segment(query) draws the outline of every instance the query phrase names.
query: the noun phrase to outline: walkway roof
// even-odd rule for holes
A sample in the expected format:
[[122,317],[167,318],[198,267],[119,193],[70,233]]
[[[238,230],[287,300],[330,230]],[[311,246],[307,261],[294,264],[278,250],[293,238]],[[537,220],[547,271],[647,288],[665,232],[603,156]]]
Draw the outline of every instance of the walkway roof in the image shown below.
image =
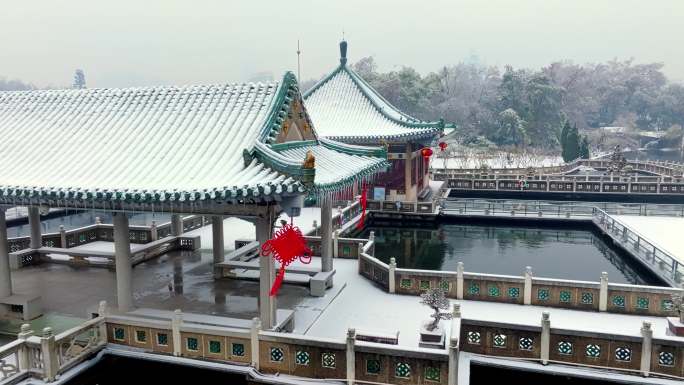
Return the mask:
[[347,65],[346,50],[346,41],[340,43],[341,58],[339,66],[304,94],[305,101],[310,115],[316,124],[317,130],[321,136],[350,143],[377,143],[381,141],[394,142],[429,141],[437,137],[445,127],[444,121],[432,122],[422,121],[404,113],[389,103],[358,74]]
[[[108,202],[159,203],[212,201],[222,203],[258,203],[308,191],[325,191],[342,188],[356,177],[368,175],[387,166],[385,149],[353,146],[319,139],[303,106],[295,76],[288,72],[280,82],[177,87],[158,87],[115,89],[51,90],[0,92],[0,137],[4,138],[0,151],[0,203],[61,205],[67,201],[89,203]],[[313,168],[304,166],[306,150],[311,150],[316,158]],[[292,151],[281,151],[284,145],[293,145]]]

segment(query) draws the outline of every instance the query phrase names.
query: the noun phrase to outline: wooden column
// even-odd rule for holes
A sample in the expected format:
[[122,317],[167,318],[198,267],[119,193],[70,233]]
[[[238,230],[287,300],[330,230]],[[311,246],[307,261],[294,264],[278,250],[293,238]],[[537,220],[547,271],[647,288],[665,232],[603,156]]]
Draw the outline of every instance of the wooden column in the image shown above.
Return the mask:
[[179,236],[183,234],[184,231],[183,226],[182,216],[179,214],[173,214],[171,217],[171,235],[175,236]]
[[11,295],[12,291],[11,274],[9,259],[9,255],[5,208],[0,206],[0,299]]
[[321,205],[321,271],[326,272],[333,270],[332,234],[332,196],[324,196]]
[[35,206],[29,206],[28,209],[28,215],[30,231],[30,248],[35,249],[39,249],[42,245],[42,241],[41,228],[39,208]]
[[[260,271],[259,283],[260,288],[258,305],[262,329],[271,330],[276,324],[276,300],[275,296],[270,296],[270,289],[275,277],[275,267],[273,258],[269,255],[259,257]],[[255,222],[256,226],[256,238],[260,245],[262,245],[271,238],[273,222],[270,217],[272,212],[270,209],[265,218],[257,218]]]
[[412,167],[412,148],[411,143],[406,143],[405,164],[405,173],[404,177],[405,181],[405,201],[414,201],[415,199],[412,186],[413,186],[412,179],[413,168]]
[[131,310],[133,306],[132,281],[132,269],[130,248],[129,227],[129,221],[126,213],[116,212],[113,216],[113,227],[115,258],[118,308],[120,312],[126,312]]
[[219,267],[218,269],[218,264],[224,261],[224,241],[223,220],[223,216],[212,216],[212,244],[213,264],[214,278],[220,278],[221,273]]

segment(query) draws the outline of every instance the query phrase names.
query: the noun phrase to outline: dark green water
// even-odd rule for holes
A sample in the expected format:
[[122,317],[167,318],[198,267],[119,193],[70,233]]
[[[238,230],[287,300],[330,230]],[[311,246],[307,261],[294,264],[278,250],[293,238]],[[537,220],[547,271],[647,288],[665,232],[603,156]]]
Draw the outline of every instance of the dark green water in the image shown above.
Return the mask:
[[511,275],[522,275],[526,266],[531,266],[535,276],[577,280],[598,281],[601,273],[607,271],[610,282],[663,285],[660,281],[627,255],[612,249],[599,237],[589,230],[565,229],[449,224],[441,224],[435,229],[388,227],[370,225],[361,236],[365,237],[374,230],[376,242],[375,256],[388,264],[391,257],[395,257],[399,268],[456,271],[458,261],[464,262],[465,271],[472,272]]

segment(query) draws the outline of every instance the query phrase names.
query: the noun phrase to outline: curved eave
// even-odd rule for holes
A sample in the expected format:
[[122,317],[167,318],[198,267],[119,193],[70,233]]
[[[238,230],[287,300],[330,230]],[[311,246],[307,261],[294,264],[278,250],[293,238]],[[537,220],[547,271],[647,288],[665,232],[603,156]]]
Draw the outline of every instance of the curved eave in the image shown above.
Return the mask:
[[386,169],[390,166],[389,162],[384,159],[359,171],[356,175],[344,178],[332,183],[328,183],[314,184],[314,192],[335,192],[347,188],[351,186],[360,179],[364,179],[371,178],[373,175]]
[[315,169],[308,169],[303,167],[304,158],[298,159],[293,159],[285,156],[271,148],[271,146],[261,142],[257,142],[252,153],[246,153],[245,156],[252,156],[271,168],[286,175],[298,178],[305,184],[313,183],[315,176]]
[[352,155],[368,156],[373,157],[378,157],[383,159],[387,159],[387,152],[385,147],[362,146],[349,144],[329,139],[323,138],[319,140],[322,145],[333,150],[341,152]]
[[[315,157],[315,170],[314,179],[307,186],[312,192],[329,192],[342,190],[350,186],[356,181],[370,178],[374,174],[389,166],[384,150],[374,147],[354,146],[335,142],[328,140],[322,140],[318,143],[300,142],[304,145],[282,147],[278,150],[280,156],[292,159],[304,159],[310,151]],[[383,157],[375,156],[382,153]]]
[[0,186],[0,202],[7,204],[38,204],[65,203],[69,202],[73,205],[81,205],[85,208],[97,204],[109,203],[150,204],[183,203],[207,203],[211,201],[219,201],[223,203],[236,203],[243,200],[279,200],[283,196],[305,192],[304,188],[300,182],[288,178],[279,183],[266,183],[247,186],[236,186],[186,191],[155,191],[115,190],[94,190],[36,189],[18,186]]
[[397,135],[380,135],[348,136],[328,136],[325,138],[348,143],[362,143],[375,142],[383,140],[389,143],[402,143],[433,139],[440,134],[440,129],[432,129],[434,130],[429,130],[414,132],[409,132]]

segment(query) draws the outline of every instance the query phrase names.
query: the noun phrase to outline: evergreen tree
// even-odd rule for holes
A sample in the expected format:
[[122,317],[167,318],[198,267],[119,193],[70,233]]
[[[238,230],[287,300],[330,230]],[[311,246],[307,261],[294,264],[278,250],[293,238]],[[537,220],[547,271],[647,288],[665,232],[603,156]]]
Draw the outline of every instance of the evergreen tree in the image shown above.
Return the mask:
[[569,130],[566,142],[567,161],[571,161],[579,158],[580,154],[580,138],[576,124]]
[[582,159],[588,159],[590,158],[590,154],[589,141],[587,136],[585,134],[582,139],[580,146],[579,154]]
[[567,120],[562,128],[561,132],[560,141],[561,149],[562,153],[562,157],[565,162],[572,160],[569,156],[568,148],[567,145],[569,132],[573,129],[572,128]]

